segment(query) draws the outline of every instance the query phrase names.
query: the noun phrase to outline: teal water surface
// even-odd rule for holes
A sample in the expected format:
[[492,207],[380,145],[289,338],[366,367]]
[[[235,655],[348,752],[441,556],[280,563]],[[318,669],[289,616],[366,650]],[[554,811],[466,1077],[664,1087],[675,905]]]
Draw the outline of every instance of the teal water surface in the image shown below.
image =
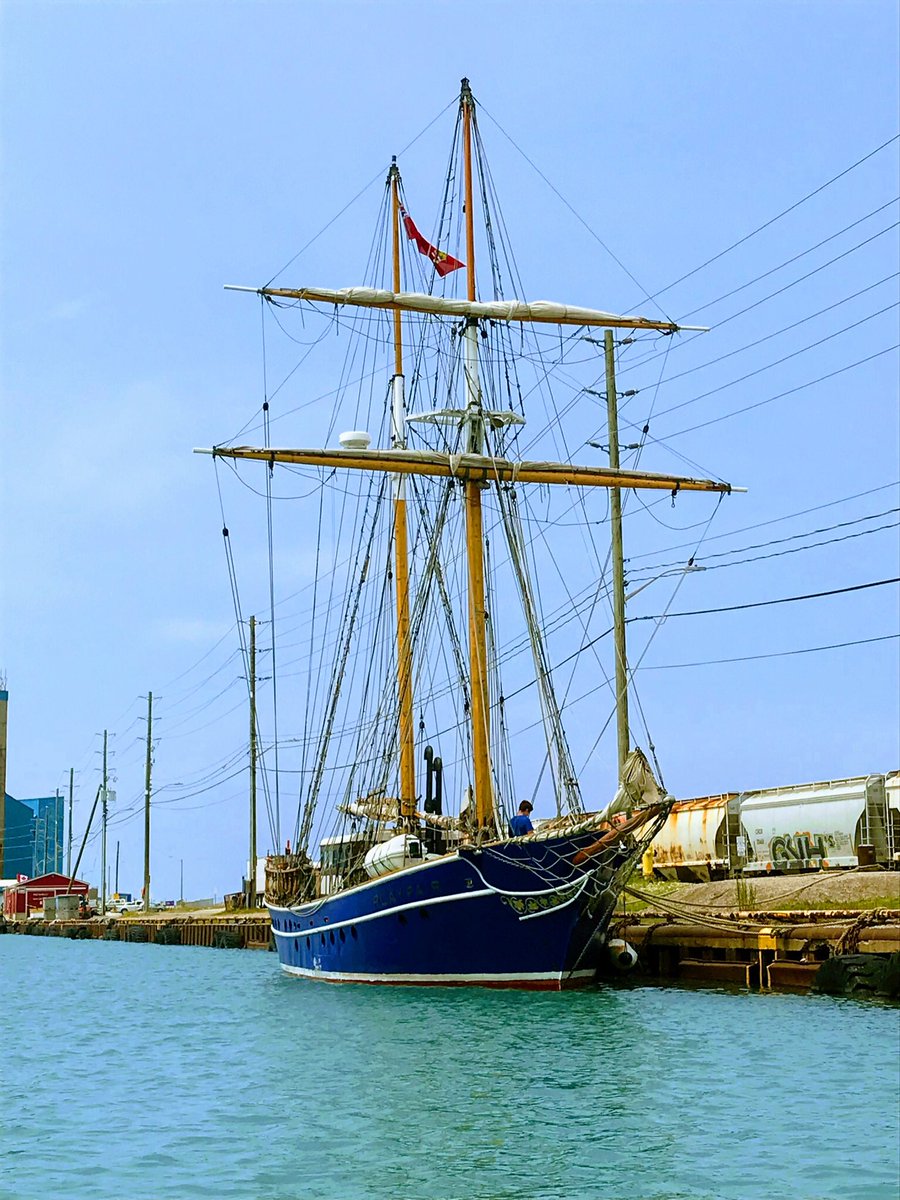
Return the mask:
[[244,1200],[382,1200],[495,1200],[597,1197],[627,1200],[788,1200],[896,1200],[900,1162],[898,1008],[829,998],[637,986],[561,994],[328,986],[285,977],[272,954],[8,936],[0,938],[0,1197],[81,1200],[240,1198]]

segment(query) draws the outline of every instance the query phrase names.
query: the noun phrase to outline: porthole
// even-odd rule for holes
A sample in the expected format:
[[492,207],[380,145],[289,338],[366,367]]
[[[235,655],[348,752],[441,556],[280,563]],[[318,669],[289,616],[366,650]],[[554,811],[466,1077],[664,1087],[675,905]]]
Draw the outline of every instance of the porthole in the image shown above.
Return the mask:
[[306,942],[306,946],[308,950],[311,948],[311,940],[307,935]]
[[400,913],[398,916],[398,920],[401,925],[405,925],[407,922],[406,914]]
[[342,927],[339,932],[339,935],[341,942],[345,942],[346,938],[345,932]]
[[354,924],[351,928],[351,936],[355,941],[358,937],[358,932]]
[[299,943],[297,939],[294,939],[294,947],[295,951],[299,951]]
[[326,944],[326,938],[324,933],[322,933],[321,936],[321,944],[324,945]]
[[331,945],[335,945],[335,938],[333,930],[329,932],[329,938]]
[[421,918],[426,919],[430,916],[428,909],[423,907],[418,910],[418,911]]

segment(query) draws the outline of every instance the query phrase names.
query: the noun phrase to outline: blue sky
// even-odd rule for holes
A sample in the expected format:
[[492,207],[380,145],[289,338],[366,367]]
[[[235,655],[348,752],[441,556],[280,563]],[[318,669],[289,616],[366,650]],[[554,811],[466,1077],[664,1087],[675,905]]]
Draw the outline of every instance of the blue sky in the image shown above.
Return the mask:
[[[897,233],[897,9],[889,0],[831,3],[230,3],[8,3],[2,7],[3,598],[0,660],[10,691],[8,791],[21,796],[50,794],[76,768],[76,831],[81,833],[98,780],[100,730],[111,730],[118,797],[109,851],[121,840],[121,886],[140,887],[144,696],[157,695],[155,774],[162,801],[154,818],[153,895],[175,895],[181,858],[189,895],[235,890],[246,855],[246,711],[213,469],[190,450],[227,439],[257,416],[263,392],[257,302],[221,290],[224,283],[264,283],[358,196],[278,281],[344,286],[360,279],[390,154],[401,152],[407,193],[425,230],[436,212],[453,119],[459,78],[467,74],[482,106],[481,127],[529,298],[553,298],[620,311],[659,311],[714,330],[619,379],[642,390],[622,411],[639,426],[654,406],[646,469],[687,470],[682,457],[752,490],[724,505],[704,549],[754,560],[684,579],[671,611],[723,607],[880,581],[898,574]],[[643,660],[638,683],[670,789],[684,796],[898,768],[897,640],[790,655],[786,652],[897,634],[897,587],[884,587],[801,603],[665,623]],[[681,499],[676,509],[633,524],[631,576],[640,580],[681,555],[710,507],[689,509]],[[278,442],[315,445],[327,430],[328,405],[288,414],[329,387],[326,360],[299,371],[272,404]],[[224,497],[237,532],[245,613],[269,607],[265,539],[258,508],[245,525],[238,488]],[[282,598],[304,582],[303,542],[290,543],[276,585]],[[662,613],[678,580],[665,579],[634,597],[632,615]],[[607,786],[615,739],[606,735],[597,787]],[[300,723],[288,693],[279,717],[283,737]],[[585,737],[606,718],[580,709],[574,723]],[[291,347],[273,344],[271,371],[289,370]],[[802,204],[708,265],[703,265],[801,200]],[[764,560],[761,556],[814,541],[829,544]],[[84,862],[95,879],[100,849],[92,840]]]

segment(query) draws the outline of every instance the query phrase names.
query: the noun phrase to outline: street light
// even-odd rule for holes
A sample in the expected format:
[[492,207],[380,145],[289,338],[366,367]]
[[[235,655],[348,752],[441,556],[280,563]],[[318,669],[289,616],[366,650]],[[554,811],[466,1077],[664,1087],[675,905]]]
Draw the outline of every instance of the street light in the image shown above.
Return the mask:
[[644,589],[662,578],[677,575],[682,575],[707,570],[704,566],[693,563],[689,563],[683,567],[672,570],[666,571],[646,581],[625,596],[626,601],[630,600]]

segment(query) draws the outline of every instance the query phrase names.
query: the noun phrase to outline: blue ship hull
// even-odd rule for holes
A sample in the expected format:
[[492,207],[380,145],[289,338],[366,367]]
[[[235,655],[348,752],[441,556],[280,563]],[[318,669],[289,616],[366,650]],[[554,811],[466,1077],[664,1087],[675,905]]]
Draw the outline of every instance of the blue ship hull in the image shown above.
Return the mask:
[[552,989],[586,985],[596,977],[604,932],[615,904],[616,892],[609,886],[621,860],[611,853],[575,866],[573,859],[597,838],[594,833],[538,841],[532,839],[465,849],[350,888],[332,896],[285,908],[268,903],[281,966],[290,974],[327,981],[422,985],[467,985]]

